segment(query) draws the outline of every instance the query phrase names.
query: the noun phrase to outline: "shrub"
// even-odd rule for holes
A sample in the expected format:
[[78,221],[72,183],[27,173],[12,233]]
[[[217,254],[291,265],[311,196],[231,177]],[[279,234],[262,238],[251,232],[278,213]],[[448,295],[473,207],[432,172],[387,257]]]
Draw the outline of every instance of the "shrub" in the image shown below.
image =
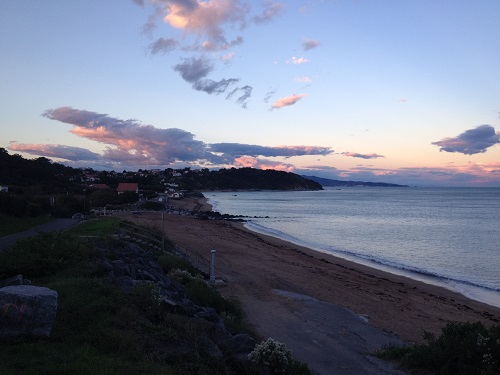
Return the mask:
[[391,347],[387,348],[380,353],[380,357],[400,360],[404,367],[412,369],[422,369],[450,375],[490,375],[499,374],[500,362],[500,326],[494,326],[488,329],[481,322],[468,323],[448,323],[442,330],[441,335],[437,338],[429,333],[424,333],[425,344],[399,348]]
[[256,345],[254,350],[249,355],[249,359],[253,362],[270,368],[273,373],[278,374],[287,374],[292,361],[291,351],[287,348],[285,344],[278,342],[271,338],[270,338]]
[[172,270],[176,269],[188,271],[192,276],[200,272],[190,263],[186,260],[185,260],[178,256],[171,254],[164,254],[158,257],[158,261],[164,272],[168,274]]
[[152,321],[156,322],[161,321],[165,313],[164,309],[162,305],[162,301],[160,292],[158,288],[153,282],[149,282],[145,281],[140,283],[133,288],[131,292],[130,297],[133,303],[142,310],[146,317]]

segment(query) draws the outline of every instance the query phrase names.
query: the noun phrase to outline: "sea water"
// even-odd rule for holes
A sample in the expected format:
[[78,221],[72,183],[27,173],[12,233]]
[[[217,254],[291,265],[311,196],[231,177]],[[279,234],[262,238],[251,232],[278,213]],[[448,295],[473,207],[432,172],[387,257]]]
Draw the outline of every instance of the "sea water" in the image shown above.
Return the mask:
[[328,253],[384,270],[455,290],[471,298],[500,307],[500,188],[396,188],[354,187],[350,188],[327,188],[321,191],[255,192],[204,192],[216,212],[246,216],[246,227],[251,230],[281,238],[319,251]]

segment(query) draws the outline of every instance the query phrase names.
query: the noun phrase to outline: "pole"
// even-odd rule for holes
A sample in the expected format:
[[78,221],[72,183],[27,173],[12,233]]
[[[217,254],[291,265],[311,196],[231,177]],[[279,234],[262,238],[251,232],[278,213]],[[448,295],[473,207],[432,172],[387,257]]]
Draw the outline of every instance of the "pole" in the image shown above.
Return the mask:
[[165,252],[165,226],[164,221],[165,211],[162,211],[162,234],[163,232],[162,239],[162,251]]
[[215,281],[215,271],[214,267],[215,259],[216,250],[211,250],[211,261],[210,278],[210,282],[214,283]]
[[83,217],[85,220],[86,216],[86,191],[87,189],[82,190],[84,191],[84,208]]

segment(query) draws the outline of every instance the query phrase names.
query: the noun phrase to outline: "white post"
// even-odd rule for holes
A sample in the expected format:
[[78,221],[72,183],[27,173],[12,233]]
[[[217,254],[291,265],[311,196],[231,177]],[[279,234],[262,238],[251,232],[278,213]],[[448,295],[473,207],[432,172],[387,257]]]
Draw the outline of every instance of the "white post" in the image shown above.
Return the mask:
[[211,250],[211,261],[210,278],[210,282],[214,283],[215,281],[215,272],[214,268],[215,258],[216,250]]

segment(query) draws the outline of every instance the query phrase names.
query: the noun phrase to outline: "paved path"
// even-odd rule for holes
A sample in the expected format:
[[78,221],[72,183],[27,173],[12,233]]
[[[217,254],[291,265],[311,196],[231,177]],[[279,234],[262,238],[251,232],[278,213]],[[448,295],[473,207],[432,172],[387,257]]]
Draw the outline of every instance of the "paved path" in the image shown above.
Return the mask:
[[0,237],[0,251],[5,249],[13,245],[20,239],[29,237],[37,234],[41,232],[45,232],[62,231],[71,227],[82,221],[78,219],[57,219],[48,223],[37,226],[26,231],[3,237]]
[[315,375],[359,375],[406,375],[403,371],[397,369],[390,363],[377,359],[372,353],[378,350],[385,345],[402,345],[401,341],[393,335],[372,326],[363,318],[344,308],[334,304],[320,301],[311,297],[281,290],[273,291],[284,298],[280,301],[256,301],[252,305],[255,309],[259,309],[259,320],[253,324],[258,331],[264,332],[278,341],[286,344],[295,358],[308,364]]

